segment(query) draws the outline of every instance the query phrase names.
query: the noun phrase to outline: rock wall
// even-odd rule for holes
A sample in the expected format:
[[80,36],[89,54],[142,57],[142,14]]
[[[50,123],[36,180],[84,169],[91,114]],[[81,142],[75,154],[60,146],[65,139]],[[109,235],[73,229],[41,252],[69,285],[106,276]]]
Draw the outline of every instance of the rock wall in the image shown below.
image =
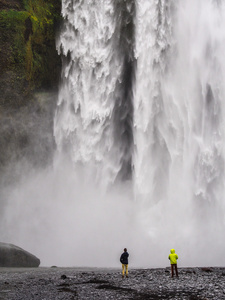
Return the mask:
[[54,107],[57,97],[57,91],[61,68],[61,60],[57,53],[55,45],[55,38],[61,22],[61,0],[0,0],[0,116],[0,186],[5,186],[6,182],[11,182],[16,173],[16,162],[23,160],[32,166],[45,165],[51,159],[54,148],[54,141],[52,129],[53,125]]
[[6,107],[17,108],[25,104],[31,99],[34,91],[45,90],[53,90],[57,89],[61,67],[61,62],[55,48],[55,38],[60,22],[61,0],[0,0],[0,71],[0,110]]

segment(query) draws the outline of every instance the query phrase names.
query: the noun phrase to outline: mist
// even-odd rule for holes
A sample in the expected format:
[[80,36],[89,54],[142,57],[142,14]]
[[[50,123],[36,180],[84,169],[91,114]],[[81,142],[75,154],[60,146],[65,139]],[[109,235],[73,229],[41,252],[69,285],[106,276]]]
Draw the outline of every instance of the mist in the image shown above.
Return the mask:
[[41,266],[84,267],[120,267],[119,258],[125,246],[130,254],[130,267],[167,267],[170,248],[175,248],[179,256],[179,266],[222,266],[224,262],[225,243],[222,237],[224,232],[222,207],[209,207],[200,213],[192,210],[184,195],[183,202],[176,199],[176,213],[174,214],[174,204],[160,202],[154,205],[150,205],[133,199],[131,181],[111,188],[107,193],[103,193],[90,182],[86,182],[80,175],[83,171],[79,170],[78,175],[65,160],[56,166],[51,166],[42,170],[34,170],[24,173],[24,165],[22,171],[24,175],[18,183],[14,183],[5,193],[5,205],[1,211],[1,228],[0,235],[2,241],[15,244],[31,252],[41,259]]

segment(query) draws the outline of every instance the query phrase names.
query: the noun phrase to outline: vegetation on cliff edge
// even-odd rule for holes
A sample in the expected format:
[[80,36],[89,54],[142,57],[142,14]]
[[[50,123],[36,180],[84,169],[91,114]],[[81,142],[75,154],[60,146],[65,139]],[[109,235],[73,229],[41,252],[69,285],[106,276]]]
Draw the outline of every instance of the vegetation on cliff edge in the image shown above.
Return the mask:
[[[23,0],[22,5],[20,0],[12,1],[12,5],[10,8],[10,1],[7,2],[7,10],[1,4],[5,0],[0,0],[0,66],[1,71],[0,78],[0,106],[18,107],[27,101],[34,90],[45,89],[52,89],[57,86],[60,70],[60,59],[55,48],[55,34],[60,21],[61,0]],[[18,2],[18,6],[14,6],[16,1]],[[20,9],[14,9],[20,5]]]

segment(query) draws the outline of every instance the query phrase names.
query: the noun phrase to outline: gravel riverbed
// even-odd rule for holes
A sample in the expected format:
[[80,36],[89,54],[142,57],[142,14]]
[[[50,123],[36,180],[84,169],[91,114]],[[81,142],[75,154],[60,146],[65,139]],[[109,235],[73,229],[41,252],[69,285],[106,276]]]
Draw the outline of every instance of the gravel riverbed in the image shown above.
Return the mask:
[[121,269],[97,269],[75,268],[56,268],[58,267],[46,268],[40,267],[35,269],[29,268],[24,269],[4,268],[0,268],[0,300],[26,300],[35,299],[39,300],[71,299],[134,299],[138,300],[147,299],[188,299],[192,300],[199,299],[203,300],[212,299],[220,300],[225,298],[225,268],[179,268],[179,278],[170,278],[170,268],[148,269],[129,269],[129,278],[121,278]]

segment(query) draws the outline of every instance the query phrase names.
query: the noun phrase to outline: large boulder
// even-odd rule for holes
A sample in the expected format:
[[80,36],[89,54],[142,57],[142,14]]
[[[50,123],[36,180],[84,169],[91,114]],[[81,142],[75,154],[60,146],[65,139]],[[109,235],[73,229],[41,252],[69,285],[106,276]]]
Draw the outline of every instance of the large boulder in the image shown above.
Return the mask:
[[37,257],[30,253],[17,246],[11,244],[5,243],[0,242],[0,267],[37,267],[40,265],[40,261]]

